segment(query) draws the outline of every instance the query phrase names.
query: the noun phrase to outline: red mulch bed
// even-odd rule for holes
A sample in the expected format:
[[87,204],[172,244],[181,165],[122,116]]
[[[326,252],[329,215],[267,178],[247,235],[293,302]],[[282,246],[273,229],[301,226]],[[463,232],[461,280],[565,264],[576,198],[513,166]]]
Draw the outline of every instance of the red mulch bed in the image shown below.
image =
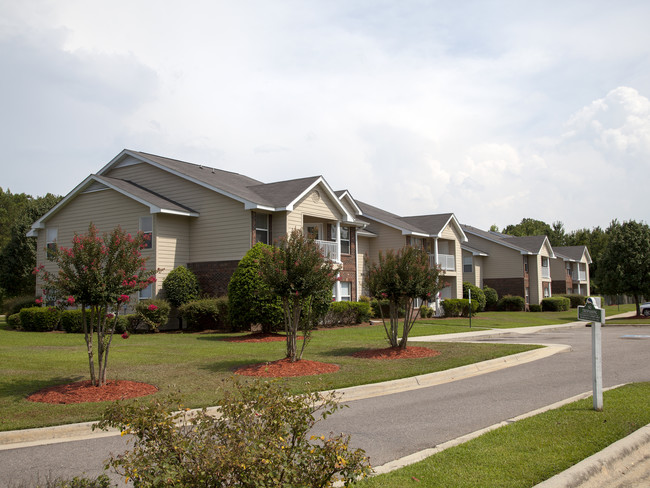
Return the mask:
[[440,351],[435,350],[424,347],[418,347],[410,346],[405,349],[392,347],[381,349],[374,349],[359,351],[351,355],[354,357],[368,359],[379,359],[383,360],[404,359],[434,357],[440,355]]
[[339,366],[335,364],[304,360],[300,360],[293,363],[287,358],[281,360],[265,363],[259,363],[241,367],[235,370],[235,374],[248,376],[265,377],[285,377],[306,376],[322,374],[335,372],[339,370]]
[[157,392],[158,388],[149,384],[124,380],[119,380],[107,381],[106,385],[101,387],[92,386],[90,380],[86,380],[69,384],[50,387],[39,391],[27,397],[28,401],[56,404],[67,404],[91,402],[111,401],[139,397],[149,395]]

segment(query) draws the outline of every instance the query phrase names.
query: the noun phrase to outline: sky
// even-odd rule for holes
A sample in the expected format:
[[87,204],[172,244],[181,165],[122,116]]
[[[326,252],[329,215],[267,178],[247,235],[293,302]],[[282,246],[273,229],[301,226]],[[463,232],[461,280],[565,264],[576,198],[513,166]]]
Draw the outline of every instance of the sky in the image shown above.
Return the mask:
[[650,221],[650,1],[592,1],[248,0],[110,0],[0,0],[0,187],[15,193],[64,195],[126,148],[241,173],[266,183],[321,174],[334,190],[348,189],[354,198],[403,216],[453,212],[461,222],[481,228],[504,227],[527,218],[564,223],[566,231],[608,225],[612,219]]

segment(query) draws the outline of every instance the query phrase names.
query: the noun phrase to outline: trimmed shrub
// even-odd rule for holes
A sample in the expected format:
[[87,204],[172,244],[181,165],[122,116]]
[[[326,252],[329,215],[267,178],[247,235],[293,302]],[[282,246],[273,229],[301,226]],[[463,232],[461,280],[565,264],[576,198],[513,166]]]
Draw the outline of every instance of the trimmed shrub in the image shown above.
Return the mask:
[[428,318],[432,317],[434,312],[433,308],[423,304],[423,305],[420,306],[420,318]]
[[199,298],[200,292],[198,279],[194,273],[184,266],[178,266],[171,271],[163,281],[162,288],[169,303],[174,307],[179,307],[188,302]]
[[268,286],[261,277],[259,264],[264,255],[264,250],[272,247],[262,243],[256,243],[245,255],[240,261],[230,280],[228,287],[229,316],[231,325],[234,330],[249,330],[253,324],[262,324],[262,331],[268,333],[282,328],[284,321],[283,309],[280,297],[271,295]]
[[518,296],[506,295],[500,299],[497,303],[497,310],[502,311],[525,311],[525,301],[523,297]]
[[541,307],[543,311],[568,311],[571,303],[569,299],[565,297],[549,297],[543,299],[541,303]]
[[328,311],[322,319],[321,324],[325,327],[333,327],[339,325],[355,325],[369,320],[370,316],[370,303],[366,302],[357,302],[342,301],[338,302],[331,302]]
[[7,318],[7,323],[11,328],[16,329],[21,329],[20,315],[21,314],[18,313],[10,315]]
[[[383,312],[383,317],[388,319],[389,315],[389,301],[390,300],[386,299],[379,301],[374,299],[370,302],[372,311],[372,317],[377,318],[382,318],[382,310]],[[400,308],[398,311],[398,317],[403,318],[405,314],[405,310]],[[380,305],[381,307],[381,312],[380,309]]]
[[179,309],[179,313],[187,324],[188,330],[201,330],[218,328],[220,323],[219,310],[217,299],[211,298],[207,298],[189,302],[183,305]]
[[487,286],[483,286],[483,292],[485,296],[486,300],[485,310],[495,310],[499,299],[498,294],[496,290]]
[[586,302],[586,296],[577,294],[556,294],[558,295],[554,295],[554,297],[564,297],[569,299],[570,301],[570,308],[576,308],[579,306],[584,306]]
[[141,300],[135,308],[141,322],[141,326],[144,326],[145,332],[158,332],[159,328],[168,322],[170,310],[170,305],[166,300],[158,299]]
[[486,298],[485,293],[481,289],[474,285],[468,282],[463,282],[463,298],[469,298],[469,290],[471,289],[472,298],[472,302],[477,301],[478,305],[477,312],[484,311],[486,306]]
[[538,304],[533,304],[529,305],[529,311],[532,312],[541,312],[542,310],[542,306]]
[[65,310],[61,312],[60,322],[63,330],[68,333],[83,333],[82,312],[79,308],[76,310]]
[[60,315],[60,311],[53,307],[31,307],[29,308],[23,308],[20,312],[20,320],[22,329],[28,331],[35,331],[39,332],[46,331],[51,331],[56,329],[59,323]]
[[[443,312],[445,317],[468,317],[470,308],[469,299],[446,299],[441,302]],[[479,302],[472,301],[472,314],[476,313],[479,306]]]

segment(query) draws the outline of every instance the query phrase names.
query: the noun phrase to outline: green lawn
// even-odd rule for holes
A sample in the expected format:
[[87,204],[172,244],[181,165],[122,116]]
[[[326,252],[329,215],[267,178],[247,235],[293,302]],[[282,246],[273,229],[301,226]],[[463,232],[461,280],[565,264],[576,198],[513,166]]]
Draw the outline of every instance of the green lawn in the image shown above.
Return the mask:
[[[207,334],[165,333],[163,334],[131,335],[127,340],[115,335],[109,358],[108,379],[123,379],[152,383],[161,389],[157,396],[178,392],[183,395],[185,404],[191,407],[208,406],[214,404],[223,380],[238,366],[280,359],[285,355],[285,343],[230,343],[221,339],[235,334]],[[0,431],[95,420],[105,408],[105,403],[66,405],[52,405],[25,401],[29,394],[48,386],[88,379],[88,365],[83,334],[21,332],[10,330],[4,323],[0,328]],[[384,381],[443,370],[528,350],[532,346],[450,343],[416,344],[441,351],[440,356],[424,359],[385,361],[352,358],[350,354],[358,350],[387,347],[383,327],[379,325],[317,330],[305,353],[304,359],[335,363],[341,368],[335,373],[287,380],[293,391],[324,390]],[[433,334],[434,326],[424,326]]]
[[533,486],[561,472],[638,429],[650,423],[650,410],[647,405],[650,394],[650,383],[639,383],[604,392],[604,409],[601,413],[593,410],[591,397],[492,431],[466,443],[446,450],[410,466],[366,480],[357,485],[361,488],[443,487],[470,488],[480,487],[523,488]]

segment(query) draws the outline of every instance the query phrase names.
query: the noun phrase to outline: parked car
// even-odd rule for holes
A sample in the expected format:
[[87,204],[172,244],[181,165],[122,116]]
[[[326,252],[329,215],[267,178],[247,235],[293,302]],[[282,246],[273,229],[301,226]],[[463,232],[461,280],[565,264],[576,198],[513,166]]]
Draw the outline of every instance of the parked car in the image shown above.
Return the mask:
[[650,317],[650,302],[647,302],[640,305],[640,313],[645,316],[648,317]]

